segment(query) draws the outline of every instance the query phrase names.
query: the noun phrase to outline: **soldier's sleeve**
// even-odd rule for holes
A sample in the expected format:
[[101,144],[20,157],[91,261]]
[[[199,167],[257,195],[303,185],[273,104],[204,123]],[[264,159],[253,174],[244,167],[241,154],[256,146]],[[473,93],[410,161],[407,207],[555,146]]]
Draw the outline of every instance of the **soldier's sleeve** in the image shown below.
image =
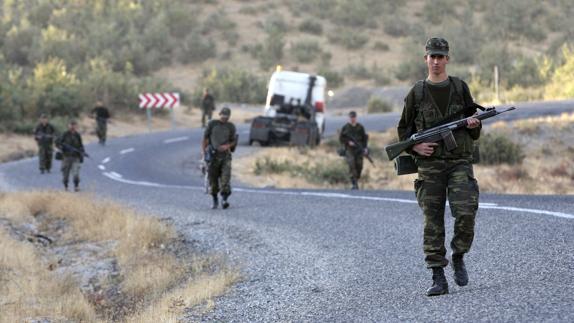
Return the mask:
[[367,134],[365,129],[363,125],[361,125],[361,129],[362,135],[361,133],[362,139],[362,146],[366,148],[368,145],[368,134]]
[[209,138],[210,138],[213,126],[213,121],[210,121],[207,125],[207,126],[204,132],[203,139],[205,140],[209,140]]
[[[471,105],[474,101],[470,92],[470,90],[467,84],[463,81],[462,80],[463,93],[463,97],[465,105],[467,106]],[[477,128],[471,129],[467,129],[468,132],[473,140],[478,140],[480,136],[480,134],[482,127],[482,123],[480,123],[480,124]],[[474,109],[470,110],[466,113],[466,117],[472,116],[477,111],[475,107]]]
[[85,151],[81,135],[79,133],[78,135],[80,146],[80,151],[85,152]]
[[231,135],[228,142],[236,144],[237,143],[234,143],[236,134],[237,134],[236,128],[234,124],[232,123],[231,122],[232,130],[230,134]]
[[414,86],[404,100],[404,106],[399,123],[398,122],[397,131],[398,137],[400,141],[404,141],[417,130],[414,124],[414,120],[416,116],[414,109]]
[[339,136],[339,140],[342,145],[346,145],[345,136],[347,127],[346,123],[340,131]]

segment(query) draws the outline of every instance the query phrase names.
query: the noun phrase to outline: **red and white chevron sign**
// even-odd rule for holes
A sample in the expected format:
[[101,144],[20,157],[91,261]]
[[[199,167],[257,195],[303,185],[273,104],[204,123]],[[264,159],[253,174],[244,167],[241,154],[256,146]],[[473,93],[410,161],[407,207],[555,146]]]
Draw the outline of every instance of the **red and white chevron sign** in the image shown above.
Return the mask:
[[144,93],[139,95],[140,102],[139,107],[143,109],[152,108],[174,108],[179,106],[180,100],[180,93]]

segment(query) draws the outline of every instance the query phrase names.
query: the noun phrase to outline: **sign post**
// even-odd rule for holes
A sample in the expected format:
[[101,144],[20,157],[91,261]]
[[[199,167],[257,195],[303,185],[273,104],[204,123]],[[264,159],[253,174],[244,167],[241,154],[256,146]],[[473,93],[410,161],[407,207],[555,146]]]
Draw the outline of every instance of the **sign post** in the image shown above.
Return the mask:
[[180,93],[143,93],[139,95],[140,102],[139,107],[142,109],[146,109],[147,120],[148,126],[148,131],[152,131],[152,122],[151,124],[152,113],[151,109],[156,108],[162,109],[163,108],[169,108],[171,116],[172,127],[175,131],[175,119],[174,108],[178,107],[180,103]]

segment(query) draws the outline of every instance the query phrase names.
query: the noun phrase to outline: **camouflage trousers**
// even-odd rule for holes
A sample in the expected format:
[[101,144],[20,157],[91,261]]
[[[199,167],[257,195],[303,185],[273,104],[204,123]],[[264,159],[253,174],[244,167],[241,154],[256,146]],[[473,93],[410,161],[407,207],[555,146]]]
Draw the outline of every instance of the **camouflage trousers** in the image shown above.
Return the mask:
[[105,143],[107,135],[107,120],[105,119],[97,119],[96,122],[96,133],[100,143]]
[[202,127],[205,127],[207,122],[211,121],[212,119],[213,110],[209,109],[211,110],[202,110]]
[[64,156],[62,162],[61,166],[61,170],[63,175],[63,182],[66,187],[69,182],[70,175],[72,175],[75,187],[79,185],[80,179],[79,174],[81,166],[80,158],[76,157]]
[[220,191],[222,195],[231,195],[231,185],[230,185],[232,165],[232,159],[231,154],[227,154],[222,156],[215,156],[209,165],[208,174],[210,187],[210,191],[212,195],[217,195]]
[[348,165],[351,178],[351,180],[359,180],[361,176],[363,168],[363,154],[354,152],[352,149],[347,149],[345,158]]
[[52,145],[41,144],[37,147],[39,147],[39,152],[38,156],[39,160],[39,169],[42,171],[47,170],[45,171],[49,171],[51,170],[53,155],[53,149]]
[[453,256],[465,254],[470,250],[474,236],[475,217],[477,212],[479,201],[479,190],[477,182],[474,176],[471,162],[464,159],[451,160],[435,159],[418,159],[417,163],[418,167],[418,178],[415,182],[415,190],[418,202],[423,211],[424,219],[423,247],[428,268],[437,267],[444,267],[448,265],[446,257],[444,216],[446,199],[448,199],[452,215],[455,219],[454,224],[454,235],[450,244]]

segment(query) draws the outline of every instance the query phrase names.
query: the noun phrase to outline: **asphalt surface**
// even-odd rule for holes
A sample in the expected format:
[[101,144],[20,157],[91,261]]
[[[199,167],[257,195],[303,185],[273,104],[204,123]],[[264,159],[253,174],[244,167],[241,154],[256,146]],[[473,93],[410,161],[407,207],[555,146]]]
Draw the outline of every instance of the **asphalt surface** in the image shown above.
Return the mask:
[[[229,210],[210,210],[210,197],[203,194],[198,166],[201,129],[189,129],[115,139],[104,147],[93,145],[87,146],[92,158],[85,161],[82,171],[82,188],[96,196],[114,199],[168,220],[182,232],[191,246],[205,252],[225,255],[230,265],[241,273],[242,280],[216,302],[215,311],[199,316],[190,311],[184,321],[266,322],[275,321],[335,321],[340,322],[423,321],[528,321],[573,322],[574,316],[574,196],[527,196],[482,194],[473,249],[466,257],[470,278],[470,285],[461,289],[453,283],[451,269],[446,269],[451,294],[428,299],[423,293],[431,284],[431,275],[424,265],[422,249],[422,215],[412,192],[388,191],[340,191],[253,189],[236,183]],[[59,171],[46,175],[38,175],[36,158],[0,165],[0,188],[13,190],[50,188],[61,189]],[[574,103],[553,103],[520,105],[521,110],[502,115],[507,119],[574,112]],[[383,130],[396,124],[398,114],[377,115],[361,120],[368,130]],[[238,148],[238,154],[248,154],[259,148],[247,147],[248,127],[243,125],[238,127],[243,145]],[[327,134],[333,134],[346,118],[329,118]],[[452,220],[447,211],[447,243],[452,235]]]

